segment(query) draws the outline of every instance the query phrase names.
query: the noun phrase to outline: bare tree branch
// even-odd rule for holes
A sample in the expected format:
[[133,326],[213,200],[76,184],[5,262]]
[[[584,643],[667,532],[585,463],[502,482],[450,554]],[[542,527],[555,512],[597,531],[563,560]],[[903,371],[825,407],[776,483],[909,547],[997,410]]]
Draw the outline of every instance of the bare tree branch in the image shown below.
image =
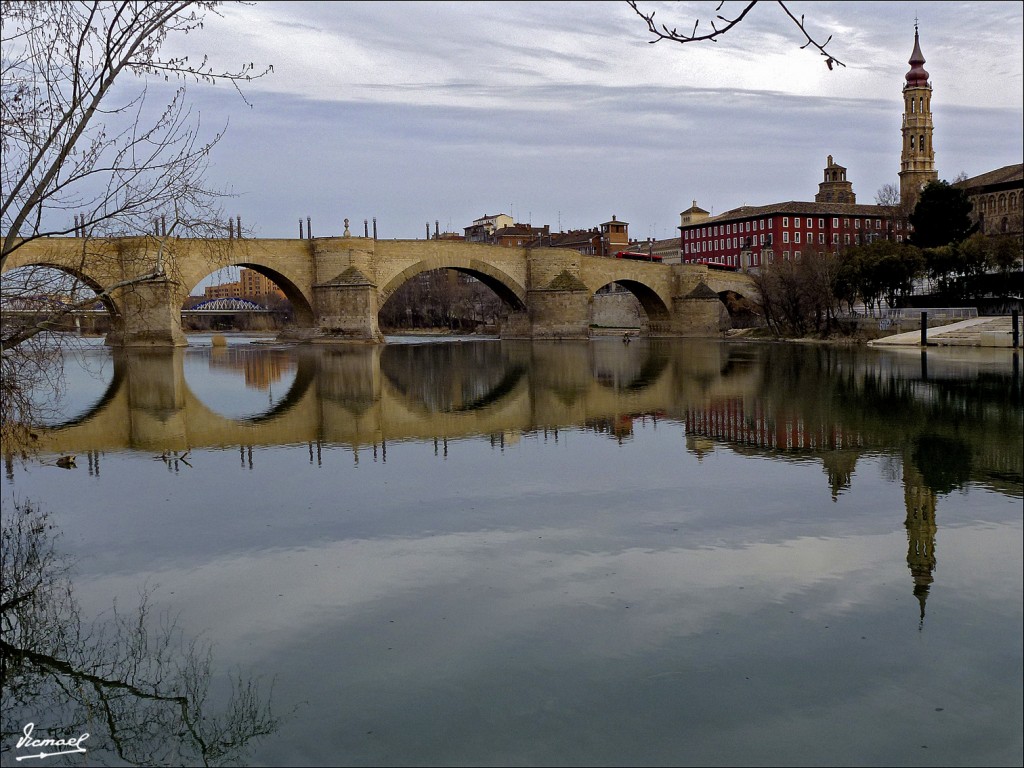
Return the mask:
[[[0,174],[0,268],[16,249],[36,238],[72,233],[139,234],[156,213],[170,209],[175,201],[213,210],[217,195],[202,184],[208,156],[223,132],[204,142],[199,140],[199,126],[185,106],[185,81],[214,83],[218,78],[238,85],[269,73],[270,67],[257,72],[251,62],[233,70],[215,70],[206,56],[193,66],[188,56],[163,58],[159,52],[170,35],[183,35],[202,27],[204,14],[216,11],[216,2],[97,0],[93,2],[31,2],[8,0],[2,2],[4,55],[0,83],[3,162]],[[167,106],[150,118],[145,84],[136,95],[122,96],[120,86],[126,72],[156,83],[178,78],[182,83]],[[69,222],[73,211],[82,217],[74,228]]]
[[[649,43],[656,43],[666,39],[681,44],[705,41],[715,42],[742,22],[749,12],[758,4],[759,0],[750,0],[734,18],[729,18],[718,13],[724,5],[724,0],[717,5],[715,18],[710,23],[711,31],[699,33],[700,19],[696,19],[690,32],[680,32],[677,28],[655,22],[655,12],[645,13],[639,9],[636,0],[627,0],[629,5],[639,17],[646,22],[649,30],[656,37]],[[800,48],[804,49],[812,47],[818,50],[825,59],[825,63],[830,71],[834,65],[847,66],[842,62],[825,49],[831,41],[831,35],[822,43],[818,43],[807,30],[803,16],[797,19],[782,0],[777,0],[777,3],[803,35],[806,41]],[[717,22],[721,22],[723,26],[718,26]]]

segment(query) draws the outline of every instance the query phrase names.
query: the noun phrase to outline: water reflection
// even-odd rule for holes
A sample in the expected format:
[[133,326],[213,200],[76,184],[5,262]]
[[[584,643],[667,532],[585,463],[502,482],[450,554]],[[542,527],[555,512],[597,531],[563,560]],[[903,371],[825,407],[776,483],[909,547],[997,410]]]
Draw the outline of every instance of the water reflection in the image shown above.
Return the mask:
[[[219,368],[204,350],[121,356],[103,407],[39,436],[49,452],[88,454],[88,472],[7,465],[11,492],[47,494],[92,571],[93,602],[106,603],[152,578],[169,585],[192,626],[213,631],[230,656],[277,674],[286,707],[307,700],[301,729],[276,736],[257,757],[265,765],[301,758],[311,764],[619,763],[694,764],[921,762],[923,745],[938,762],[1018,762],[1021,684],[1005,670],[1019,662],[1022,417],[1019,375],[1002,352],[908,355],[866,350],[615,340],[587,344],[474,342],[318,349],[248,349],[245,364]],[[262,409],[234,407],[251,382]],[[228,371],[234,388],[207,386]]]
[[[687,450],[699,457],[716,448],[786,460],[821,461],[834,497],[849,487],[860,455],[879,451],[899,457],[936,493],[947,494],[972,481],[1018,497],[1022,492],[1020,383],[1008,361],[980,355],[934,356],[929,366],[919,367],[918,360],[869,351],[648,341],[635,343],[470,343],[373,347],[148,351],[115,354],[109,386],[92,407],[39,435],[44,452],[63,453],[135,449],[163,452],[212,447],[274,445],[302,443],[373,447],[389,441],[523,434],[576,426],[628,439],[633,419],[669,420],[684,426]],[[265,393],[277,386],[277,394],[264,411],[238,417],[236,402],[241,387]],[[230,371],[232,387],[208,388],[200,364],[218,375]]]
[[[2,690],[0,741],[5,757],[13,753],[18,761],[31,758],[49,759],[49,764],[215,765],[237,764],[260,738],[273,734],[280,725],[256,680],[235,676],[223,707],[210,703],[213,652],[200,641],[186,637],[173,617],[152,615],[149,592],[143,591],[137,609],[114,606],[109,614],[91,619],[83,613],[75,596],[70,565],[58,548],[59,531],[45,511],[25,502],[5,507],[0,554],[2,619],[0,634],[0,686]],[[25,740],[26,735],[36,740],[75,740],[74,749]]]

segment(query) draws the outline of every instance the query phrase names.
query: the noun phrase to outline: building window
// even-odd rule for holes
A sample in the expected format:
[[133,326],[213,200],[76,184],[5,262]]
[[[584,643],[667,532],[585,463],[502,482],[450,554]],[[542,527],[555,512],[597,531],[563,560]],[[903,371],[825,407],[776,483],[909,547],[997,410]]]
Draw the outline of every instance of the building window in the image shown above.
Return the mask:
[[900,234],[898,234],[896,240],[897,238],[897,242],[902,242],[903,240],[903,236]]
[[795,217],[794,220],[794,227],[798,227],[801,226],[801,218],[799,217]]
[[819,218],[818,221],[818,227],[820,228],[824,228],[825,224],[824,223],[824,218]]
[[850,244],[851,239],[849,234],[844,235],[844,243],[848,245]]
[[786,250],[784,250],[783,255],[784,261],[789,261],[790,259],[790,251]]
[[838,217],[834,217],[832,220],[832,225],[835,229],[839,226],[839,221]]
[[783,217],[782,224],[783,227],[788,227],[789,225],[789,218],[787,217]]
[[825,245],[825,234],[821,231],[818,235],[818,243],[823,245],[824,243]]
[[[799,244],[801,241],[801,234],[798,230],[794,234],[794,243]],[[784,237],[784,241],[785,243],[785,239]]]
[[833,233],[832,238],[832,243],[838,245],[839,243],[839,234],[837,233]]
[[799,251],[795,251],[794,256],[794,260],[796,261],[800,261],[801,259],[801,251],[797,250]]
[[844,218],[843,223],[844,228],[849,228],[850,225],[849,218]]
[[789,232],[787,231],[783,231],[782,235],[783,243],[788,243],[789,241]]
[[875,227],[877,230],[881,230],[882,226],[881,219],[876,219],[875,222]]

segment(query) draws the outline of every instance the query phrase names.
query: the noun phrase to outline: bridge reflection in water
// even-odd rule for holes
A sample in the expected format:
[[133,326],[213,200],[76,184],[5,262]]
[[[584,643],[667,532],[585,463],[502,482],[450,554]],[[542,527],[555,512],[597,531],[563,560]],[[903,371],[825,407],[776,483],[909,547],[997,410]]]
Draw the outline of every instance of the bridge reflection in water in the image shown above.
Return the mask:
[[729,349],[715,342],[686,344],[684,353],[669,343],[640,341],[627,346],[615,341],[586,343],[492,342],[275,349],[209,350],[210,368],[236,368],[248,386],[267,386],[292,378],[286,394],[262,412],[243,417],[226,416],[189,383],[185,358],[196,350],[116,351],[110,385],[95,405],[78,416],[41,432],[39,445],[48,452],[140,450],[157,452],[236,446],[264,446],[315,442],[359,448],[397,440],[447,439],[575,426],[595,419],[663,412],[682,418],[689,403],[704,401],[708,396],[735,397],[756,393],[759,374],[755,368],[739,371],[729,368]]
[[[686,433],[686,448],[697,457],[723,443],[736,451],[782,458],[821,459],[835,496],[848,486],[857,457],[868,450],[895,453],[911,463],[961,462],[962,467],[922,466],[923,476],[979,480],[1019,496],[1021,469],[1020,371],[1005,361],[966,351],[956,356],[930,354],[930,359],[854,350],[812,350],[699,341],[642,340],[629,345],[609,340],[588,342],[494,341],[330,347],[261,347],[254,345],[113,352],[111,381],[94,404],[72,418],[39,431],[39,448],[45,453],[136,450],[154,452],[314,443],[360,448],[400,441],[517,434],[572,427],[619,426],[606,430],[620,438],[631,417],[652,416],[678,422]],[[241,416],[237,402],[244,391],[270,392],[260,409]],[[237,377],[208,392],[206,371]],[[955,447],[939,452],[918,447],[945,440]],[[949,479],[933,480],[946,493]]]
[[[192,449],[237,447],[251,468],[254,446],[309,444],[310,461],[321,462],[324,448],[348,447],[357,463],[362,448],[387,461],[387,443],[422,440],[447,455],[448,441],[482,435],[501,446],[524,435],[573,428],[589,429],[620,441],[630,438],[636,419],[659,419],[679,426],[680,448],[699,458],[721,447],[743,454],[785,461],[820,461],[834,499],[850,487],[858,460],[867,453],[887,453],[900,461],[908,545],[907,559],[923,619],[925,602],[936,564],[936,498],[970,482],[1021,498],[1023,469],[1020,369],[981,354],[903,356],[863,350],[829,350],[692,341],[641,341],[628,345],[611,340],[586,343],[521,341],[280,348],[237,346],[226,349],[116,352],[109,387],[96,403],[75,418],[40,432],[39,445],[45,453],[89,453],[89,472],[98,472],[101,452],[130,450],[179,455]],[[263,411],[240,417],[224,416],[223,405],[204,393],[202,376],[190,387],[191,365],[217,372],[236,371],[247,387],[264,392],[291,380],[286,392]]]

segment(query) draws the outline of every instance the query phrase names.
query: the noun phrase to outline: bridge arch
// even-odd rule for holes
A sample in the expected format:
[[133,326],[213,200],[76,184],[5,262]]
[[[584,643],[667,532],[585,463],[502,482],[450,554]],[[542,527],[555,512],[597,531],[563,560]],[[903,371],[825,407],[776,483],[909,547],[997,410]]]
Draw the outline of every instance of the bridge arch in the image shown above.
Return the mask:
[[526,308],[526,288],[504,271],[493,265],[479,259],[446,255],[442,255],[421,260],[407,267],[389,278],[378,290],[378,306],[382,307],[393,294],[406,282],[424,272],[442,269],[451,269],[474,277],[489,288],[514,310],[520,311]]
[[[124,309],[118,301],[110,295],[103,293],[111,288],[93,275],[79,268],[45,259],[32,259],[25,261],[9,261],[5,266],[3,272],[4,280],[19,284],[15,290],[24,295],[26,287],[29,294],[33,291],[32,286],[35,282],[41,286],[52,282],[48,276],[30,277],[29,273],[35,270],[55,271],[73,279],[78,284],[69,287],[73,290],[83,286],[96,293],[96,301],[101,303],[109,315],[111,330],[115,332],[123,329]],[[51,293],[58,287],[53,286],[44,292]]]
[[278,270],[255,261],[239,260],[216,266],[197,279],[193,276],[190,280],[189,293],[197,286],[202,279],[216,271],[228,267],[238,267],[251,270],[272,281],[284,294],[286,298],[292,305],[295,324],[302,327],[312,327],[314,323],[314,314],[311,300],[296,283],[282,272]]
[[626,278],[614,280],[595,290],[589,298],[591,319],[593,323],[598,302],[602,301],[601,296],[610,296],[615,294],[600,294],[601,290],[613,285],[619,286],[638,303],[643,315],[638,318],[642,331],[659,333],[667,329],[671,321],[670,309],[663,298],[654,288],[639,280]]

